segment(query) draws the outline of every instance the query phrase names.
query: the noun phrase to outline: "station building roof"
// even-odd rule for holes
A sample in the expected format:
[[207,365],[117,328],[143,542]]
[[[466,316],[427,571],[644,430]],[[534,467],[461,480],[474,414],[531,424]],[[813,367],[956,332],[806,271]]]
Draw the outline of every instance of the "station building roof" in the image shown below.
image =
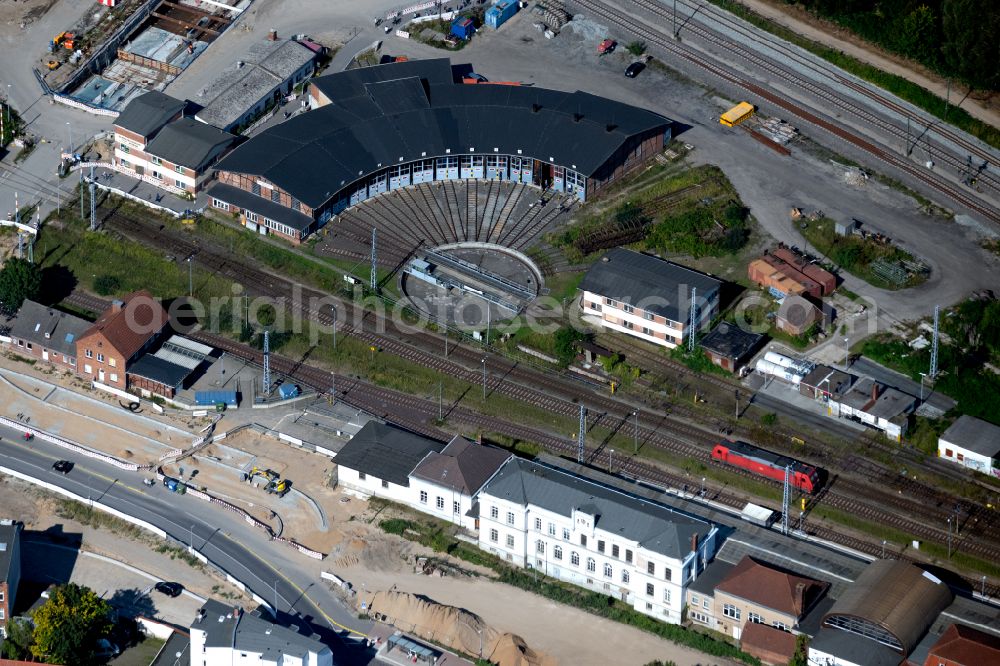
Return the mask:
[[235,150],[218,164],[218,170],[257,175],[268,180],[312,208],[320,207],[342,188],[365,175],[396,164],[452,154],[521,155],[572,169],[593,177],[630,138],[666,132],[671,122],[659,114],[579,91],[570,93],[525,86],[475,85],[455,84],[447,58],[382,65],[319,77],[310,83],[331,103],[266,130]]
[[953,595],[945,583],[931,574],[908,562],[895,560],[877,560],[869,565],[854,582],[840,597],[824,618],[823,626],[832,626],[852,633],[855,640],[860,635],[892,648],[905,655],[913,649],[939,613],[951,603]]

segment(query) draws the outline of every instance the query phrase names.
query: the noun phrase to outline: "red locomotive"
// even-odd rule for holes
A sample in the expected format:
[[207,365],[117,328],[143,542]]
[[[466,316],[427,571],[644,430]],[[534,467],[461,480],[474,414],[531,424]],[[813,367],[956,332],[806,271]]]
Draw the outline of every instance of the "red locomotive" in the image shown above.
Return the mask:
[[820,486],[820,473],[818,469],[789,457],[767,451],[741,441],[736,442],[724,441],[713,447],[712,456],[714,460],[732,465],[779,482],[784,482],[786,466],[791,466],[791,485],[806,493],[814,493]]

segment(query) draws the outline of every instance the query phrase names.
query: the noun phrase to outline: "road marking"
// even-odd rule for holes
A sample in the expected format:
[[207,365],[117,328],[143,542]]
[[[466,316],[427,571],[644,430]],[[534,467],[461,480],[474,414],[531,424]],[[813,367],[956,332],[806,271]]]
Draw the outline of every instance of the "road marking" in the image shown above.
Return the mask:
[[368,635],[339,623],[329,616],[316,601],[312,600],[302,588],[287,578],[280,570],[272,568],[269,564],[256,555],[251,549],[233,536],[227,534],[225,536],[242,547],[253,557],[270,569],[282,579],[288,585],[296,590],[302,598],[308,599],[309,601],[330,624],[363,638],[368,638]]

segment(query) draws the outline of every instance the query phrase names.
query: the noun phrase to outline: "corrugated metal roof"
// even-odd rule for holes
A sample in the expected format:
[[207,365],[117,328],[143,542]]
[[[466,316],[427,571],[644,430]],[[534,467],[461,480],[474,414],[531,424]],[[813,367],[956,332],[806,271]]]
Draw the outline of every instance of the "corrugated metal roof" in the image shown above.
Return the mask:
[[824,618],[824,626],[837,616],[855,618],[881,628],[893,635],[903,648],[904,655],[910,651],[940,612],[951,603],[953,596],[946,584],[909,562],[893,560],[877,560],[869,565],[854,582],[840,597]]

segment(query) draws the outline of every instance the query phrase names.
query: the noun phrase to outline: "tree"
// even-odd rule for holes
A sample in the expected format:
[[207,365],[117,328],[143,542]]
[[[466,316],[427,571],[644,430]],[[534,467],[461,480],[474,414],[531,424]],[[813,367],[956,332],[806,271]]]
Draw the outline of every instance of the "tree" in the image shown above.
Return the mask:
[[6,627],[6,637],[2,644],[2,656],[7,659],[22,660],[30,658],[33,639],[33,627],[30,621],[25,618],[11,617]]
[[626,50],[634,56],[641,56],[646,50],[646,46],[645,42],[641,41],[633,41],[627,45]]
[[88,588],[71,583],[54,588],[47,602],[34,613],[35,628],[33,633],[34,643],[30,649],[34,656],[56,664],[88,664],[93,662],[97,640],[107,635],[112,626],[110,619],[111,606]]
[[21,306],[24,300],[34,298],[38,293],[41,286],[41,272],[39,267],[25,259],[17,258],[8,259],[0,271],[0,308],[10,314],[14,314]]
[[1000,67],[996,66],[1000,58],[1000,12],[989,9],[990,3],[980,0],[944,0],[941,5],[943,42],[941,48],[947,69],[971,87],[983,90],[993,90],[1000,86]]
[[115,295],[121,288],[121,281],[115,276],[106,274],[102,274],[95,277],[93,284],[95,290],[99,295],[106,296]]
[[936,18],[932,9],[926,5],[920,5],[914,9],[902,20],[902,24],[897,37],[898,48],[903,54],[929,66],[935,66],[937,62],[940,51],[937,45],[939,31]]
[[799,634],[796,639],[796,648],[792,658],[789,663],[789,666],[807,666],[808,662],[808,655],[809,637],[803,634]]

